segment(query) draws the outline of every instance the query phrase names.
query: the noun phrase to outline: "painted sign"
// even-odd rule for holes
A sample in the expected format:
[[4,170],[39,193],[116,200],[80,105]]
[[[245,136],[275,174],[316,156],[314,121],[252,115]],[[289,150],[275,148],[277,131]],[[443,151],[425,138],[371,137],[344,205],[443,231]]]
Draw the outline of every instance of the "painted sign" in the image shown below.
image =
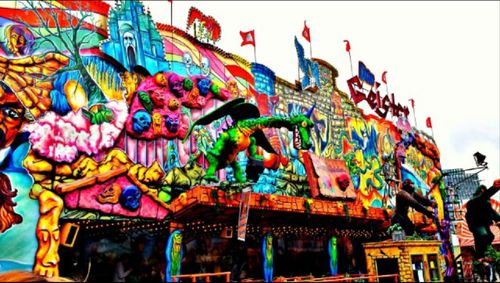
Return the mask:
[[239,211],[238,230],[238,234],[237,236],[238,240],[245,241],[247,224],[249,211],[250,203],[251,192],[251,188],[246,188],[242,190],[241,198]]
[[407,118],[409,114],[409,110],[407,106],[403,106],[399,103],[396,104],[395,100],[394,93],[387,95],[382,98],[378,89],[379,83],[374,81],[374,85],[368,90],[362,87],[362,81],[359,76],[355,76],[350,79],[347,82],[351,96],[354,102],[358,104],[363,101],[366,100],[370,107],[382,118],[386,118],[388,112],[390,111],[393,116],[398,117],[402,114]]
[[303,153],[303,155],[309,157],[304,157],[304,160],[309,160],[312,166],[306,166],[306,170],[313,197],[319,195],[331,198],[355,198],[355,193],[353,184],[351,180],[347,166],[344,160],[330,159],[323,158],[309,153]]

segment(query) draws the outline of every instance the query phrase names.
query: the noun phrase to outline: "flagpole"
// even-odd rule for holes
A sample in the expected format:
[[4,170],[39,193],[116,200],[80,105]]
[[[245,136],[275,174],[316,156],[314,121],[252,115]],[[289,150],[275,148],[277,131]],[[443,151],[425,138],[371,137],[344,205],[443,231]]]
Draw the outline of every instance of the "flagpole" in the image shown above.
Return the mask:
[[254,62],[257,63],[256,54],[256,43],[254,43]]
[[417,124],[416,115],[414,107],[414,102],[412,102],[412,106],[414,117],[415,128],[417,128],[418,130]]
[[350,62],[351,73],[351,77],[354,77],[353,68],[351,55],[350,51],[348,51]]
[[309,41],[310,45],[310,55],[311,61],[313,59],[312,52],[312,45],[311,40]]

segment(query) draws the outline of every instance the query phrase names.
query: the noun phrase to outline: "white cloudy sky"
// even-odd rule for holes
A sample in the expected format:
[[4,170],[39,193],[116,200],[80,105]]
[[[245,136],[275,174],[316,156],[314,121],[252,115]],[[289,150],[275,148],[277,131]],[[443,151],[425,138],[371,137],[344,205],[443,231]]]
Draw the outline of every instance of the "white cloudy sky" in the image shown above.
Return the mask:
[[[351,52],[355,73],[358,60],[362,60],[371,70],[379,82],[382,71],[387,71],[388,91],[395,92],[397,102],[410,106],[408,99],[414,98],[418,128],[430,131],[425,125],[425,119],[430,116],[433,123],[435,139],[440,149],[443,169],[476,167],[472,156],[477,150],[486,155],[489,169],[478,176],[489,186],[500,174],[500,97],[500,61],[499,57],[500,2],[438,2],[426,1],[404,2],[383,2],[293,1],[174,1],[173,25],[185,29],[189,8],[193,5],[207,15],[211,15],[220,23],[222,30],[221,39],[216,45],[227,51],[236,54],[253,61],[253,48],[249,45],[242,47],[239,31],[256,30],[257,60],[274,70],[278,76],[293,82],[297,77],[297,59],[292,37],[297,36],[309,54],[309,48],[301,34],[305,19],[311,31],[313,56],[329,62],[339,70],[338,84],[343,91],[348,92],[346,81],[351,75],[349,60],[343,40],[348,39],[351,44]],[[170,23],[170,4],[166,1],[143,2],[150,7],[153,18],[159,22]],[[364,102],[359,106],[368,111],[368,107]],[[409,118],[413,125],[413,112]]]

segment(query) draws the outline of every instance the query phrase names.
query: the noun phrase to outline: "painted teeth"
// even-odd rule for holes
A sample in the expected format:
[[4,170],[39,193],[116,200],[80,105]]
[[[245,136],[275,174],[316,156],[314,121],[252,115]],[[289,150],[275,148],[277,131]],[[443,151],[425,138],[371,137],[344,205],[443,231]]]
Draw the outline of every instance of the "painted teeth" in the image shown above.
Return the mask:
[[294,136],[293,134],[294,142],[294,147],[298,149],[299,148],[300,148],[301,141],[298,129],[297,128],[296,126],[294,129]]

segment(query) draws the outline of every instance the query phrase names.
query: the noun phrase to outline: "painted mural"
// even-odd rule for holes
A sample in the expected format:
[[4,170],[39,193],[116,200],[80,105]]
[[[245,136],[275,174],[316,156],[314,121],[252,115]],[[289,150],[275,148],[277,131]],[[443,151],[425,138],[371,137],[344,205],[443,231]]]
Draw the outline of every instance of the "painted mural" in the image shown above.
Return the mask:
[[[280,78],[264,65],[252,63],[209,44],[220,39],[220,27],[214,19],[195,9],[190,14],[189,28],[197,25],[199,34],[191,35],[175,27],[155,22],[140,1],[120,1],[112,8],[104,2],[39,1],[0,2],[0,172],[9,178],[10,186],[1,187],[0,270],[27,269],[50,277],[58,275],[59,220],[85,216],[85,219],[113,218],[144,219],[166,221],[172,200],[196,185],[218,185],[223,182],[251,184],[255,192],[289,196],[312,197],[304,162],[304,149],[316,159],[330,159],[348,168],[340,182],[349,182],[349,197],[359,206],[392,208],[402,179],[411,178],[423,195],[431,196],[442,204],[440,186],[434,182],[440,173],[439,152],[433,141],[407,124],[402,116],[397,124],[379,117],[364,114],[336,84],[337,70],[327,62],[315,58],[305,59],[302,49],[303,70],[311,76],[302,83],[308,90]],[[237,105],[244,105],[246,115],[233,113]],[[234,143],[234,150],[221,151]],[[225,115],[212,115],[223,109]]]

